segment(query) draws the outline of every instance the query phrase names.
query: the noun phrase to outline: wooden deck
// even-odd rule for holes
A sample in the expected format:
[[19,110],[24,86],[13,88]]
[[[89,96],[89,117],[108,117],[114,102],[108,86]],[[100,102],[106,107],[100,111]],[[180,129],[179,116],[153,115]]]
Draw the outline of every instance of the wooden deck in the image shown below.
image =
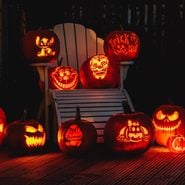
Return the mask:
[[121,156],[114,156],[109,154],[102,144],[98,144],[94,150],[89,154],[82,157],[77,157],[67,156],[58,149],[45,151],[42,153],[36,155],[12,156],[7,150],[1,149],[0,158],[0,185],[88,185],[138,185],[142,184],[149,185],[170,185],[168,184],[185,185],[185,154],[177,154],[171,153],[165,148],[157,146],[153,146],[146,152],[140,156],[128,158]]

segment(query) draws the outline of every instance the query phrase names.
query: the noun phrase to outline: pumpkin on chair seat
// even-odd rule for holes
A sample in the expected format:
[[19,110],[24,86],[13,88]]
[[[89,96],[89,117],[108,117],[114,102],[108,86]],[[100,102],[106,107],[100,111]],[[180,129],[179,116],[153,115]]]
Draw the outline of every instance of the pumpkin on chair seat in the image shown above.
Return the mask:
[[120,70],[119,65],[109,60],[108,57],[102,54],[97,54],[99,55],[95,55],[86,60],[82,65],[80,71],[80,79],[81,83],[84,88],[113,88],[118,86],[119,85],[120,75]]

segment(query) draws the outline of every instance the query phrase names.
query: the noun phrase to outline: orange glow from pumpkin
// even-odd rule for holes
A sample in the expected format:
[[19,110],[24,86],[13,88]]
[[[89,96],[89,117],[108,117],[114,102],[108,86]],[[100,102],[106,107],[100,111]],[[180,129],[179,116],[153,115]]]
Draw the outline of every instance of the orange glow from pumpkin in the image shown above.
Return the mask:
[[82,141],[83,135],[83,134],[81,130],[76,124],[72,124],[68,129],[65,135],[66,140],[67,140],[66,142],[66,146],[80,146]]
[[51,47],[54,43],[55,41],[53,36],[49,41],[49,39],[44,37],[42,38],[39,37],[41,36],[37,36],[35,41],[36,45],[37,46],[41,49],[40,50],[37,54],[38,57],[53,56],[57,53],[54,51],[52,51]]
[[4,124],[2,123],[0,123],[0,132],[1,134],[4,130]]
[[95,55],[90,61],[90,68],[93,74],[93,75],[96,79],[100,79],[100,80],[105,78],[107,74],[109,63],[109,62],[108,58],[104,55]]
[[[25,134],[24,137],[26,138],[26,142],[25,140],[27,146],[30,147],[34,147],[43,146],[45,144],[46,138],[46,133],[45,135],[44,130],[42,126],[43,125],[38,125],[38,128],[37,129],[31,126],[27,126],[29,125],[25,126],[25,131],[26,133],[30,133],[34,134],[31,136],[29,134],[29,136]],[[44,134],[42,136],[36,134],[38,133]],[[35,133],[36,135],[34,135]]]
[[66,90],[75,89],[78,83],[78,75],[77,71],[73,68],[69,66],[59,66],[54,69],[53,70],[50,75],[50,80],[53,82],[51,82],[55,88],[63,90]]
[[144,140],[148,140],[148,134],[149,134],[147,129],[139,124],[139,122],[135,121],[137,122],[130,120],[128,120],[128,125],[124,127],[120,130],[119,135],[117,138],[118,141],[123,142],[140,142]]
[[135,33],[125,33],[123,34],[116,34],[110,39],[108,44],[110,44],[110,48],[111,47],[114,54],[117,55],[128,55],[132,57],[136,57],[135,56],[138,50],[139,44],[139,42]]

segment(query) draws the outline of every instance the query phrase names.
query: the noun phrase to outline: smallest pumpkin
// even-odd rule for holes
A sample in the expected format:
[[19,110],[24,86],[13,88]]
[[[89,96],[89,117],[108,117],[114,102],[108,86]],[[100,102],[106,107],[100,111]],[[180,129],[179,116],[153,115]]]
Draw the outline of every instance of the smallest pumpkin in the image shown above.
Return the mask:
[[8,124],[7,128],[6,129],[6,140],[7,144],[12,152],[13,153],[17,154],[19,153],[36,152],[44,148],[46,141],[46,135],[45,130],[41,124],[41,123],[35,120],[26,120],[25,118],[22,120],[16,120]]
[[185,153],[185,136],[179,135],[172,135],[174,136],[170,136],[167,141],[167,146],[170,151],[174,153]]
[[62,123],[58,130],[58,136],[57,136],[59,148],[65,153],[66,153],[70,155],[81,155],[86,153],[89,152],[96,143],[97,137],[96,129],[95,129],[94,125],[86,120],[82,120],[80,117],[80,109],[81,108],[77,107],[76,114],[76,118]]

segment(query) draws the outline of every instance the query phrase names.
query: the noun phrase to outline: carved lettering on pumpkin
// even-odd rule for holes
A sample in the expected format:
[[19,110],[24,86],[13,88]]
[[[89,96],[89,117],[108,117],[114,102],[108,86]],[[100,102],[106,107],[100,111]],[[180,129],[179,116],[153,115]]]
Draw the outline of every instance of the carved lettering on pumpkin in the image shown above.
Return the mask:
[[118,141],[123,142],[140,142],[144,140],[148,140],[149,136],[148,134],[149,134],[147,129],[139,124],[139,122],[130,120],[128,120],[127,124],[128,125],[124,127],[120,130],[119,135],[117,138]]

